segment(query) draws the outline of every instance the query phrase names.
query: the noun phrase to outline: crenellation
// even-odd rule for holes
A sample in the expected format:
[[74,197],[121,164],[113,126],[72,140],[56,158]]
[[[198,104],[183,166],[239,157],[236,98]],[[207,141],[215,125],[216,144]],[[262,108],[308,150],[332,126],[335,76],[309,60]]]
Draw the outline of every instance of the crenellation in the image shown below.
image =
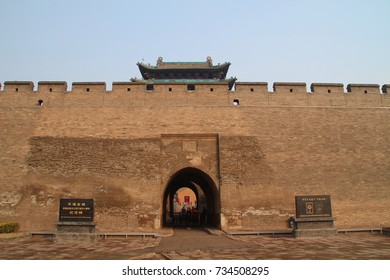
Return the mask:
[[72,92],[105,92],[106,90],[106,83],[104,82],[73,82],[72,85]]
[[312,83],[310,87],[312,93],[344,93],[344,85],[341,83]]
[[352,93],[362,93],[367,94],[372,93],[379,94],[380,92],[380,88],[379,84],[348,84],[347,87],[347,92]]
[[142,82],[132,82],[128,81],[130,82],[113,82],[112,85],[112,92],[115,93],[132,93],[130,94],[139,93],[145,93],[146,91],[146,83]]
[[[223,93],[238,93],[241,95],[245,93],[254,93],[269,94],[276,93],[281,94],[286,93],[315,93],[320,94],[343,93],[385,94],[389,92],[390,84],[384,84],[381,88],[379,84],[348,84],[344,92],[344,83],[311,83],[309,92],[306,90],[306,83],[302,82],[277,82],[273,83],[273,92],[268,91],[268,82],[236,82],[234,89],[230,90],[226,82],[162,82],[154,81],[150,82],[144,81],[113,82],[111,91],[106,90],[106,82],[72,82],[72,89],[68,92],[67,81],[39,81],[38,86],[37,93],[47,93],[51,92],[68,93],[87,93],[91,92],[108,93],[129,93],[134,94],[149,93],[168,94],[173,92],[180,93],[198,93],[202,92]],[[3,85],[0,82],[0,89],[5,93],[17,92],[28,93],[34,92],[34,83],[31,81],[5,81]]]
[[[389,101],[387,95],[389,84],[382,85],[383,94],[372,94],[373,92],[380,93],[378,84],[350,84],[348,88],[351,92],[343,92],[344,85],[340,83],[312,83],[307,93],[305,83],[274,83],[273,87],[275,91],[268,91],[268,82],[237,82],[233,91],[229,89],[226,82],[203,82],[191,83],[187,81],[179,82],[138,81],[112,82],[112,90],[107,90],[105,82],[74,82],[71,91],[67,90],[67,81],[38,81],[38,91],[33,91],[33,82],[15,81],[4,83],[5,87],[3,92],[22,93],[29,93],[20,95],[3,95],[3,102],[10,104],[16,104],[20,106],[35,106],[39,100],[44,100],[44,106],[120,106],[232,106],[235,99],[239,100],[241,106],[326,106],[357,107],[389,107]],[[94,99],[89,99],[92,93]],[[371,94],[358,94],[366,92]]]
[[4,83],[4,91],[5,93],[20,92],[27,92],[27,93],[35,91],[34,90],[34,83],[31,81],[7,81],[5,82]]
[[181,84],[175,85],[163,83],[154,83],[153,85],[153,89],[151,90],[149,90],[145,87],[147,93],[162,94],[168,94],[179,93],[183,94],[187,92],[187,88],[185,84]]
[[266,82],[236,82],[235,85],[235,92],[240,93],[248,92],[251,93],[260,93],[264,94],[268,93],[268,83]]
[[226,83],[203,83],[199,84],[195,84],[196,87],[196,91],[202,92],[221,93],[227,93],[228,91],[228,87]]
[[39,93],[56,92],[66,92],[67,90],[67,82],[65,81],[41,81],[39,82],[38,83],[38,91]]
[[273,91],[276,93],[306,93],[307,91],[306,87],[306,83],[302,82],[275,82],[273,85]]

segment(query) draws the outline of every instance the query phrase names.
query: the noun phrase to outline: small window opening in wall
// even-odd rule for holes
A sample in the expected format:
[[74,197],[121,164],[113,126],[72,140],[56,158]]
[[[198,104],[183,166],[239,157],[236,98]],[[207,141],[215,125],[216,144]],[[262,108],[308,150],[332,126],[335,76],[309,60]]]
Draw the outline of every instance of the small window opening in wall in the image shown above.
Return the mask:
[[236,108],[239,104],[239,99],[234,99],[233,102],[233,104]]
[[332,90],[328,89],[328,93],[331,93],[331,91]]
[[187,86],[187,90],[192,91],[196,90],[195,89],[195,85],[193,84],[188,84]]
[[293,89],[290,89],[290,93],[294,92],[293,91]]
[[212,88],[210,88],[210,92],[213,92],[214,89]]
[[250,91],[253,92],[254,92],[254,88],[251,88]]
[[364,93],[367,94],[368,93],[367,90],[364,90]]
[[15,91],[18,92],[18,88],[15,88]]
[[49,92],[52,92],[54,90],[51,88],[49,88]]
[[172,88],[169,88],[170,93],[172,90]]
[[132,90],[129,88],[127,88],[127,92],[130,92]]
[[86,88],[86,91],[89,92],[90,90],[90,88]]
[[43,106],[43,100],[39,99],[41,100],[38,100],[37,104],[39,105],[37,106]]
[[147,84],[146,86],[146,90],[150,91],[154,90],[154,85],[152,84]]

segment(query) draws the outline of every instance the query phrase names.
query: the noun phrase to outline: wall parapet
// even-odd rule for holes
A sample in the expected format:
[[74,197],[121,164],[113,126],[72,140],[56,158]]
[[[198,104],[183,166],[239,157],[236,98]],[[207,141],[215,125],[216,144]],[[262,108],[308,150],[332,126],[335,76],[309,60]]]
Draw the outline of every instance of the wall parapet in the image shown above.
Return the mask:
[[7,81],[5,82],[4,83],[4,92],[33,92],[34,88],[34,83],[31,81]]
[[128,81],[126,82],[113,82],[112,85],[112,92],[144,92],[145,90],[145,83],[141,82],[134,82]]
[[235,91],[239,93],[240,92],[251,92],[264,93],[268,93],[268,83],[266,82],[236,82],[235,85]]
[[363,94],[372,93],[380,93],[380,88],[379,84],[348,84],[347,87],[347,92],[354,93],[365,93]]
[[275,93],[280,92],[286,92],[286,91],[291,93],[296,92],[307,92],[306,85],[306,83],[302,82],[274,82],[273,86],[273,90]]
[[98,92],[105,91],[106,91],[106,83],[104,82],[73,82],[72,85],[72,91],[79,92],[95,92],[100,91]]
[[39,82],[38,83],[38,92],[66,92],[67,90],[67,82],[65,81],[41,81]]
[[[234,90],[228,90],[227,86],[227,82],[221,82],[217,81],[211,82],[171,82],[173,83],[155,81],[151,82],[145,81],[126,81],[112,82],[112,90],[107,90],[106,86],[106,82],[73,82],[69,91],[67,81],[38,81],[36,93],[61,92],[77,93],[90,92],[106,92],[119,93],[123,92],[142,93],[168,93],[173,92],[177,93],[196,92],[208,92],[212,91],[215,93],[239,93],[243,94],[250,93],[275,94],[294,93],[316,93],[320,94],[335,93],[381,94],[389,93],[390,89],[390,84],[384,84],[381,86],[378,84],[356,84],[350,83],[344,88],[344,83],[311,83],[309,90],[307,90],[307,84],[303,82],[273,82],[273,91],[269,91],[267,82],[236,82]],[[35,92],[33,81],[5,81],[2,85],[0,82],[0,91],[4,93],[10,93],[14,92],[25,93]]]
[[344,84],[340,83],[312,83],[310,87],[312,93],[343,93],[344,91]]

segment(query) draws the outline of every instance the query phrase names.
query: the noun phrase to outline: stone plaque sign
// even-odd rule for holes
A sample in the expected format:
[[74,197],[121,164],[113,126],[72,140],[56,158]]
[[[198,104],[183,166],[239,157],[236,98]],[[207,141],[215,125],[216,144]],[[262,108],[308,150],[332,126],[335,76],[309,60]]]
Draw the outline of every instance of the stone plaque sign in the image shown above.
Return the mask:
[[67,222],[65,221],[74,222],[92,222],[94,217],[94,199],[60,199],[59,220],[61,222]]
[[296,208],[296,218],[325,217],[332,217],[330,195],[319,195],[315,196],[295,196]]

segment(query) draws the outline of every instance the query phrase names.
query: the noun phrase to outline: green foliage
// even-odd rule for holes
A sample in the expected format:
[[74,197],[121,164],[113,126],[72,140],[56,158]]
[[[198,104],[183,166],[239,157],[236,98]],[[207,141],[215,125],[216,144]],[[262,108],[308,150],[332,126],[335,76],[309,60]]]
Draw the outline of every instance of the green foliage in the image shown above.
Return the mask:
[[0,223],[0,234],[3,233],[10,233],[18,230],[19,228],[19,224],[14,222],[3,222],[5,223]]

